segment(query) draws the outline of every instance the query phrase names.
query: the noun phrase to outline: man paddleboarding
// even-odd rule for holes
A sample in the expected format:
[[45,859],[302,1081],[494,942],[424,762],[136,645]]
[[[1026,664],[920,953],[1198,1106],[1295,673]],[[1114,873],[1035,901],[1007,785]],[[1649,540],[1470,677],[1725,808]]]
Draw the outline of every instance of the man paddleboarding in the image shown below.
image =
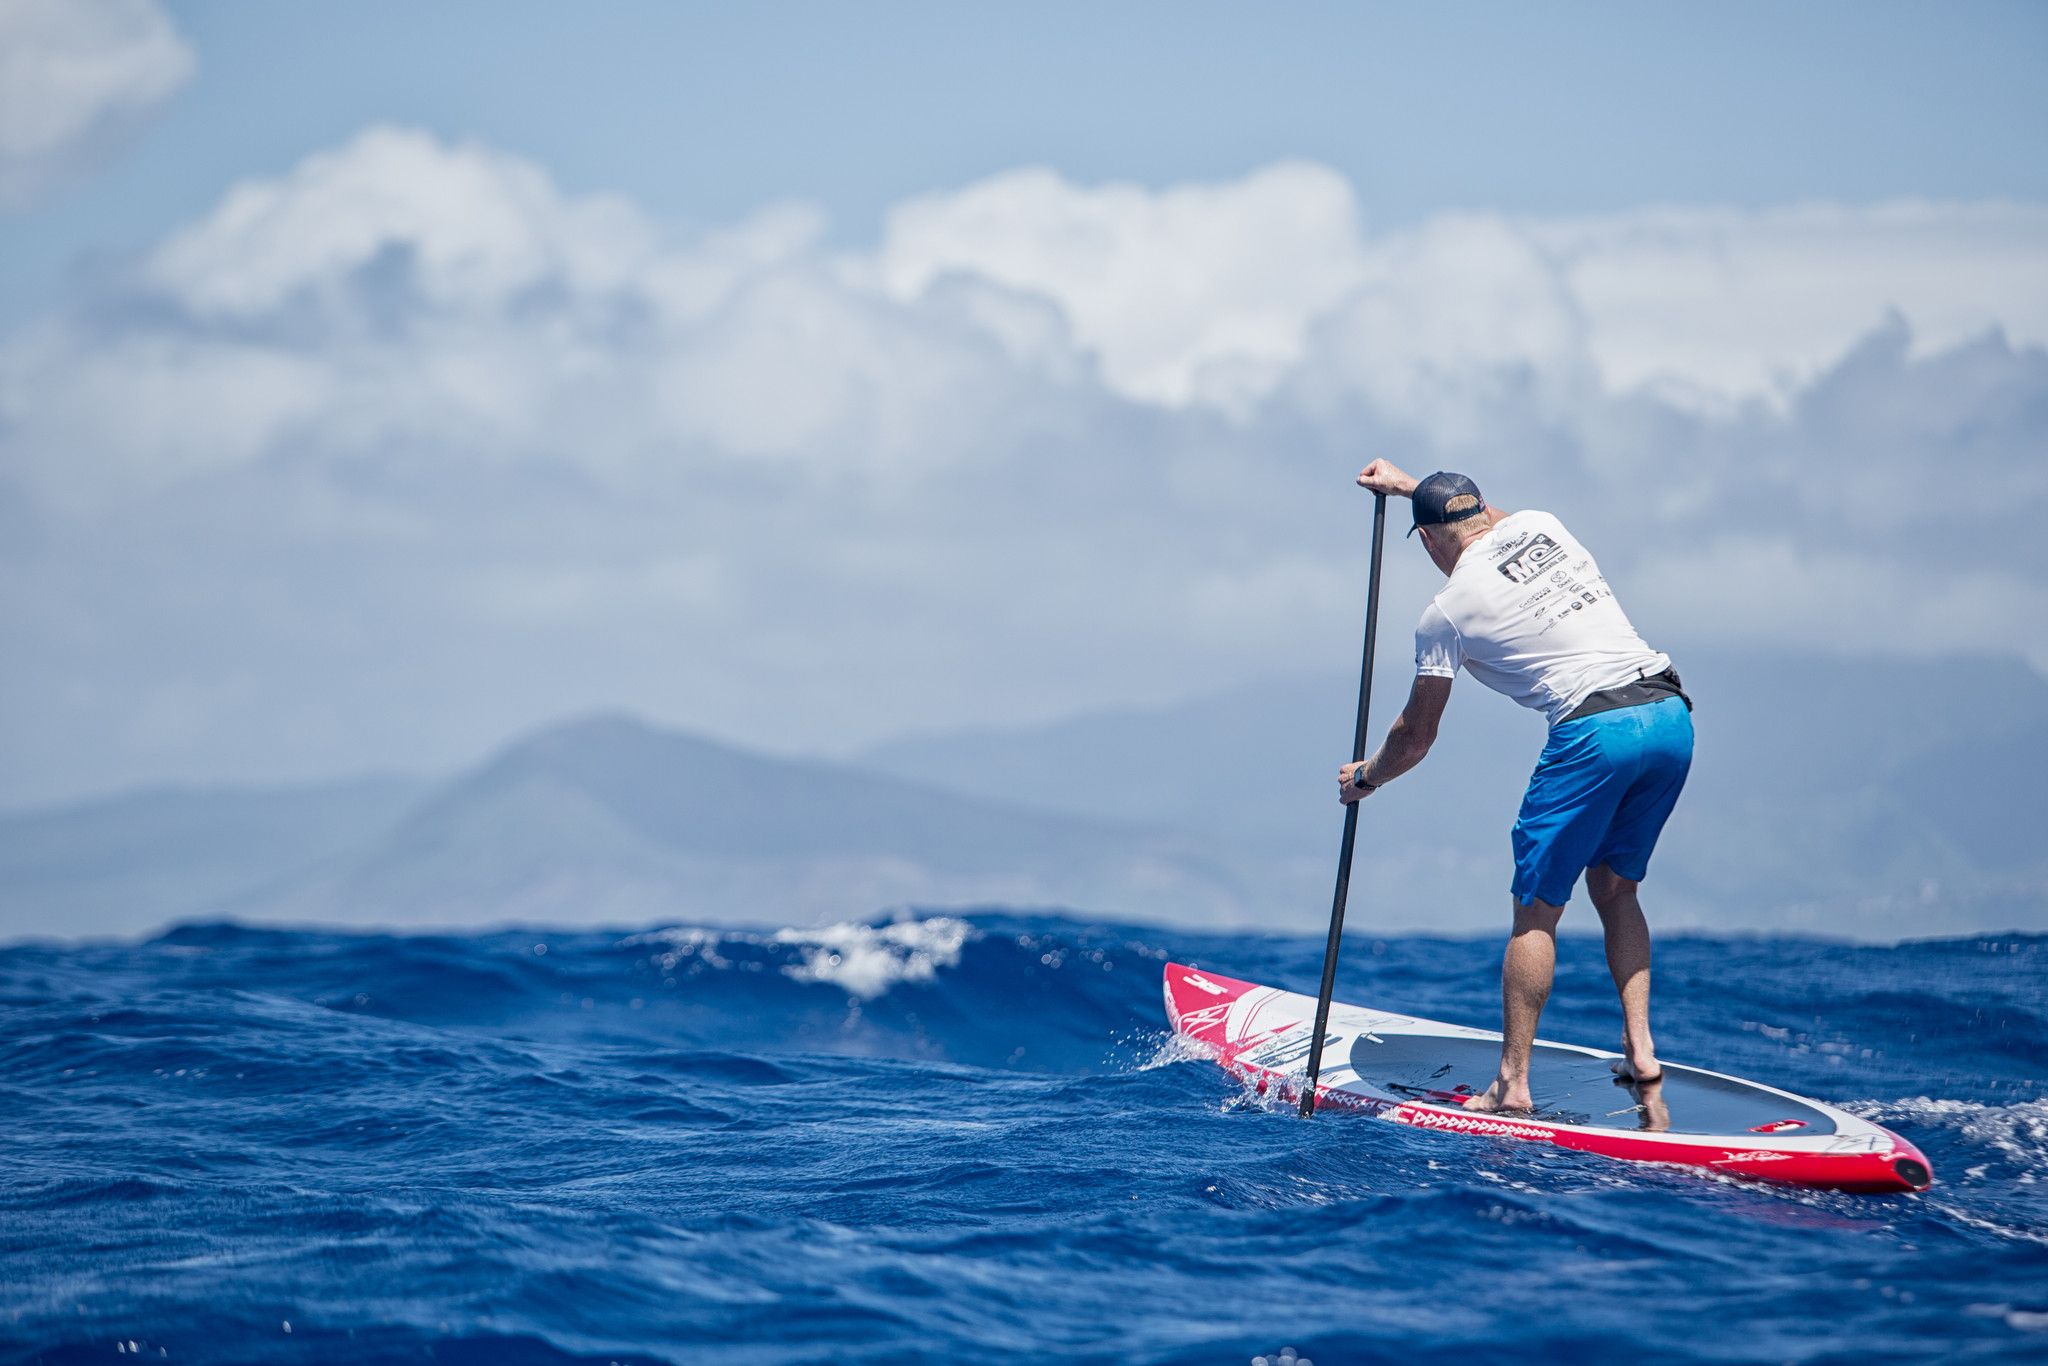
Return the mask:
[[1548,512],[1492,510],[1469,477],[1442,471],[1418,482],[1386,460],[1374,460],[1357,479],[1373,492],[1409,498],[1425,550],[1449,581],[1424,611],[1416,635],[1416,675],[1409,700],[1379,749],[1363,762],[1340,767],[1341,800],[1354,803],[1415,767],[1431,748],[1459,667],[1489,687],[1547,716],[1550,731],[1513,827],[1513,929],[1503,962],[1503,1047],[1498,1075],[1466,1108],[1489,1111],[1531,1110],[1529,1066],[1538,1021],[1554,980],[1556,926],[1582,871],[1604,931],[1606,955],[1624,1012],[1623,1060],[1613,1065],[1654,1111],[1662,1078],[1649,1025],[1650,937],[1637,895],[1651,852],[1684,784],[1693,751],[1692,709],[1667,656],[1652,650],[1634,630],[1588,551]]

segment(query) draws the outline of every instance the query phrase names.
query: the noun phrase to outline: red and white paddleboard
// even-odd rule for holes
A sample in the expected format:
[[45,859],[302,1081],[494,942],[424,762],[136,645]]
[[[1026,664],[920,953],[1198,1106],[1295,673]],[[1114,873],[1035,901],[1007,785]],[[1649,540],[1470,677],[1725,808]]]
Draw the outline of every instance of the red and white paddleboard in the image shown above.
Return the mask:
[[[1918,1192],[1932,1184],[1931,1167],[1915,1146],[1880,1126],[1814,1100],[1713,1072],[1666,1064],[1663,1084],[1647,1096],[1616,1080],[1609,1066],[1620,1054],[1538,1040],[1531,1068],[1536,1109],[1531,1115],[1484,1114],[1462,1109],[1462,1099],[1489,1084],[1497,1071],[1501,1034],[1337,1003],[1331,1009],[1317,1089],[1317,1107],[1352,1108],[1417,1127],[1536,1141],[1621,1159],[1694,1166],[1730,1175],[1857,1192]],[[1169,963],[1165,969],[1165,1006],[1176,1033],[1211,1050],[1222,1065],[1266,1094],[1298,1102],[1313,1030],[1316,999]]]

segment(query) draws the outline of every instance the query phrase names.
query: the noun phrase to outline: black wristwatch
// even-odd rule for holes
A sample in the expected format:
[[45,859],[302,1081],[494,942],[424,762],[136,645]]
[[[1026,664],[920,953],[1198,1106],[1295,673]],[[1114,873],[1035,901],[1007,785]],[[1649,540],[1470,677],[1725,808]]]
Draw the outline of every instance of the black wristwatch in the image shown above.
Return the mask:
[[1376,790],[1378,785],[1366,782],[1365,778],[1369,765],[1361,764],[1352,774],[1351,785],[1355,788],[1368,794]]

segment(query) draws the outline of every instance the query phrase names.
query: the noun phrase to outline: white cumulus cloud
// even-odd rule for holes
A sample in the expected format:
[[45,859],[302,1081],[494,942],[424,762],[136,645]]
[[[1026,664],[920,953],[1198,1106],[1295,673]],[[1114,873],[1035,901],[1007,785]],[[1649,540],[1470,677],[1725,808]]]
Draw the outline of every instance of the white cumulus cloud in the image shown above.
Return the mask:
[[[2048,561],[2025,530],[2046,512],[2048,217],[2029,205],[1813,206],[1758,213],[1670,209],[1571,222],[1468,212],[1377,235],[1341,177],[1299,162],[1200,187],[1077,186],[1048,171],[1025,171],[902,204],[873,250],[830,251],[814,210],[781,204],[709,235],[677,241],[628,201],[563,195],[539,166],[498,150],[377,127],[275,179],[245,183],[131,269],[0,345],[0,619],[17,666],[0,676],[7,801],[170,775],[259,776],[457,762],[542,719],[608,704],[762,743],[843,750],[900,728],[1040,718],[1086,706],[1184,696],[1260,674],[1339,663],[1355,648],[1362,500],[1348,478],[1371,455],[1469,470],[1505,506],[1548,506],[1581,529],[1650,638],[1883,650],[2018,649],[2048,668]],[[1434,571],[1400,549],[1386,601],[1395,621],[1420,607]],[[1989,501],[1946,496],[1963,471]]]
[[1309,163],[1282,163],[1230,184],[1177,187],[1156,193],[1134,185],[1077,187],[1047,169],[998,176],[959,192],[928,195],[893,210],[877,260],[884,281],[899,297],[914,297],[939,277],[962,273],[1055,301],[1070,320],[1077,341],[1099,356],[1104,378],[1119,394],[1174,405],[1200,400],[1231,408],[1265,395],[1302,355],[1308,324],[1357,284],[1365,268],[1359,209],[1349,184],[1331,170]]
[[1908,319],[1920,354],[1944,350],[2000,327],[2017,343],[2048,345],[2048,207],[2002,204],[1962,205],[1906,202],[1863,208],[1818,204],[1758,212],[1660,209],[1607,218],[1530,224],[1530,232],[1556,264],[1590,324],[1589,345],[1604,385],[1615,392],[1662,384],[1677,398],[1734,399],[1762,395],[1786,401],[1891,314]]
[[152,256],[150,280],[199,315],[254,317],[274,313],[304,291],[325,292],[327,305],[360,274],[388,261],[427,304],[471,311],[500,309],[543,281],[557,285],[575,299],[602,298],[645,269],[654,246],[645,221],[627,202],[599,198],[564,200],[538,166],[482,146],[451,147],[416,133],[380,126],[369,130],[340,150],[313,155],[284,180],[246,182],[233,188],[211,216],[176,235]]
[[192,53],[156,0],[0,0],[0,210],[17,210],[85,168],[123,138],[189,77],[195,64]]

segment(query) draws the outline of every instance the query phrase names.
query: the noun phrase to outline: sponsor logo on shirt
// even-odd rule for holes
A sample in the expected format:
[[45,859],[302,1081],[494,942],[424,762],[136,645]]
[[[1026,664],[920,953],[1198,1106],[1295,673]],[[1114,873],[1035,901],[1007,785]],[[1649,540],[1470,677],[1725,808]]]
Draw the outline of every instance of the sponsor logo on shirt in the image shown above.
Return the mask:
[[[1530,537],[1527,543],[1497,566],[1500,572],[1511,581],[1519,584],[1531,582],[1563,558],[1567,551],[1546,534],[1537,533]],[[1561,572],[1552,579],[1561,580]]]
[[1515,550],[1526,542],[1532,533],[1524,531],[1489,548],[1487,553],[1494,558],[1498,558]]

